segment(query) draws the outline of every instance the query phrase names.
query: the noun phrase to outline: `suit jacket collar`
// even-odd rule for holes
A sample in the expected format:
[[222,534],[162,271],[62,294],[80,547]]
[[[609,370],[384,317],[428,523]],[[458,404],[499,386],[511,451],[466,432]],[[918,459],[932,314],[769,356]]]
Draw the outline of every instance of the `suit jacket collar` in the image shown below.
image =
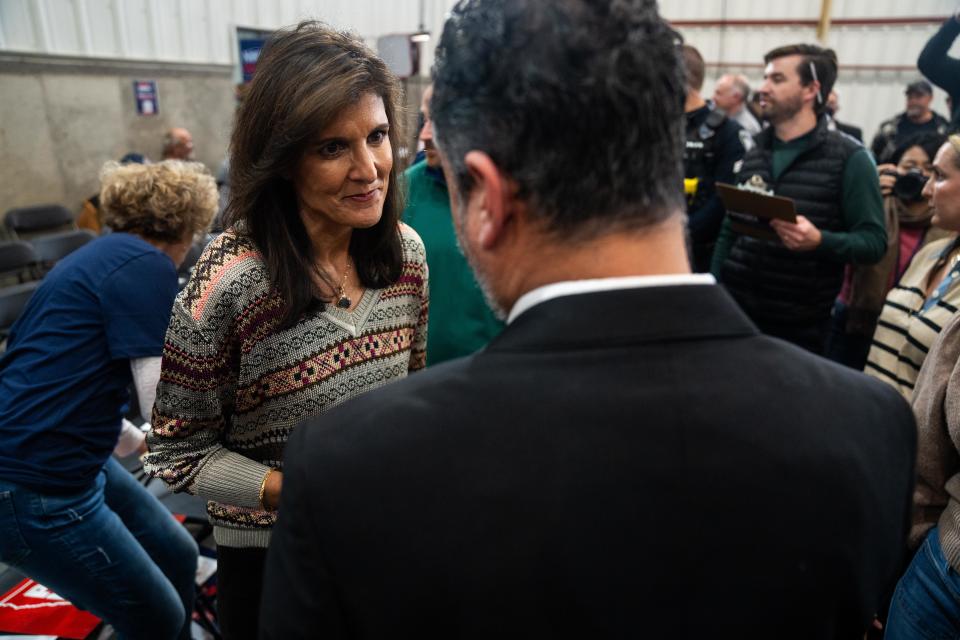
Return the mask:
[[628,289],[564,296],[540,303],[520,315],[496,338],[487,346],[487,351],[546,350],[723,337],[745,337],[759,334],[758,330],[720,285],[684,285]]

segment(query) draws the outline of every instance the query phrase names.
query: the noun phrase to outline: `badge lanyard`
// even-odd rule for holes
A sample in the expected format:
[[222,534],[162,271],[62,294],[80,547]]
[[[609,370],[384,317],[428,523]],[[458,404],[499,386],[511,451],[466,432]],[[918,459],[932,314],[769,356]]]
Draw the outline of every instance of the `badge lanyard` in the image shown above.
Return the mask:
[[[960,255],[954,261],[953,265],[932,294],[925,301],[920,312],[925,312],[937,304],[947,293],[953,286],[960,276]],[[947,250],[946,256],[955,248],[953,244]]]

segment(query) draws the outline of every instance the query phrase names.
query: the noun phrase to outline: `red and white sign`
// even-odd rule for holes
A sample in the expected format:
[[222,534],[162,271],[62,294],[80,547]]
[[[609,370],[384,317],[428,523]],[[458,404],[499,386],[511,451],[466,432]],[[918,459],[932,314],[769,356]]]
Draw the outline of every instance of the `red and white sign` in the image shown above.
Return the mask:
[[0,631],[39,635],[51,635],[78,640],[83,640],[96,628],[100,621],[97,617],[85,611],[79,610],[70,603],[43,586],[30,579],[25,579],[0,597]]

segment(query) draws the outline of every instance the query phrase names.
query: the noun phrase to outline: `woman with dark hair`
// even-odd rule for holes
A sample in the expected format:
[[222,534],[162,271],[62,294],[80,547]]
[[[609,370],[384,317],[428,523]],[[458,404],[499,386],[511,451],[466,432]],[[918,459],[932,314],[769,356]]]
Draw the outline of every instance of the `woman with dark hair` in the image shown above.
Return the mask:
[[883,196],[885,223],[888,241],[886,253],[877,264],[869,265],[847,265],[844,283],[834,308],[825,356],[861,371],[866,364],[876,326],[887,294],[900,280],[915,255],[931,242],[950,236],[952,232],[932,225],[933,208],[922,194],[924,184],[931,174],[933,158],[947,137],[934,133],[921,133],[908,139],[896,149],[891,157],[891,163],[878,166],[880,188]]
[[263,50],[256,73],[237,118],[231,144],[231,198],[227,210],[228,230],[209,245],[176,303],[168,332],[145,468],[176,488],[209,498],[208,511],[218,548],[218,596],[222,629],[227,638],[254,637],[263,565],[282,485],[284,443],[300,421],[424,366],[428,293],[424,249],[414,231],[399,223],[398,156],[398,82],[382,62],[356,38],[312,21],[275,33]]
[[101,172],[100,202],[106,224],[114,230],[64,257],[46,277],[11,330],[7,350],[0,361],[0,559],[110,624],[122,639],[189,639],[198,551],[195,541],[167,509],[110,455],[143,451],[143,433],[123,418],[132,381],[145,414],[153,404],[164,338],[178,284],[177,270],[197,234],[207,229],[216,210],[217,197],[214,180],[200,164],[167,161],[152,165],[108,163]]

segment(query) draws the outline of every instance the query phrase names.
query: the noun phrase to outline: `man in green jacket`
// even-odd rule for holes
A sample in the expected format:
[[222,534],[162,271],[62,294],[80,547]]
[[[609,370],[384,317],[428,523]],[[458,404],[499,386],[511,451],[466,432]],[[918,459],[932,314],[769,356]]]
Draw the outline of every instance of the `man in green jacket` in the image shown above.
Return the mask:
[[421,107],[423,122],[419,136],[424,145],[425,158],[411,166],[405,173],[407,192],[407,205],[402,219],[421,235],[426,249],[429,272],[430,300],[430,312],[428,328],[427,361],[428,366],[447,360],[471,354],[484,346],[504,327],[490,309],[457,243],[451,215],[449,194],[440,166],[439,157],[433,143],[433,133],[429,107],[432,90],[430,85],[424,92]]

